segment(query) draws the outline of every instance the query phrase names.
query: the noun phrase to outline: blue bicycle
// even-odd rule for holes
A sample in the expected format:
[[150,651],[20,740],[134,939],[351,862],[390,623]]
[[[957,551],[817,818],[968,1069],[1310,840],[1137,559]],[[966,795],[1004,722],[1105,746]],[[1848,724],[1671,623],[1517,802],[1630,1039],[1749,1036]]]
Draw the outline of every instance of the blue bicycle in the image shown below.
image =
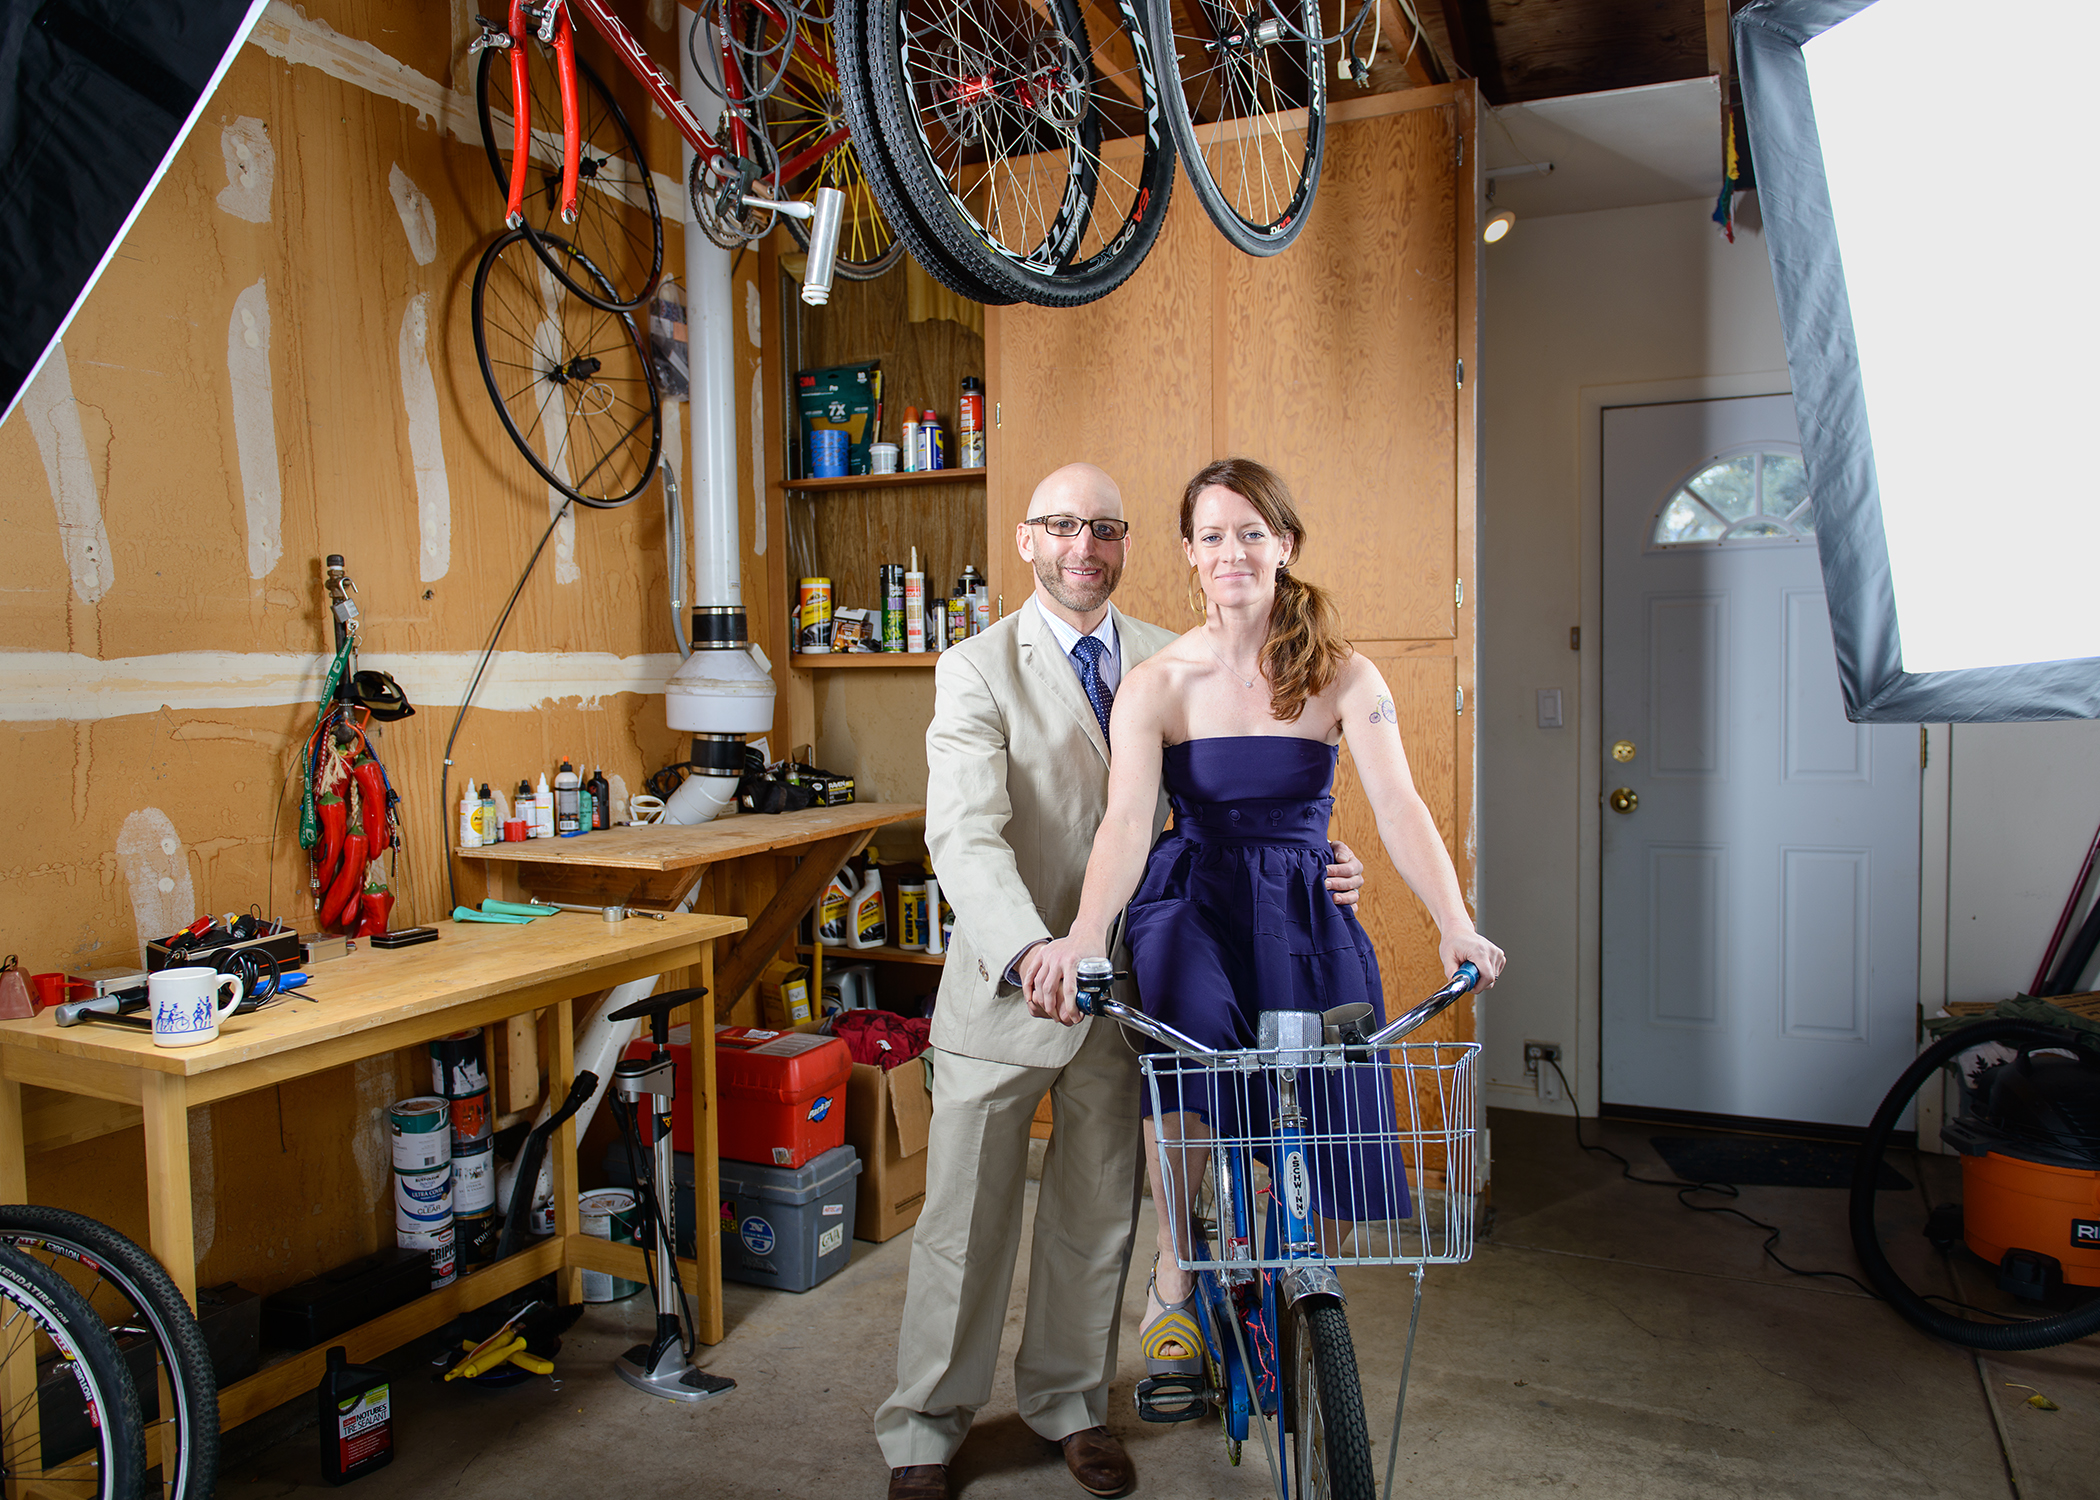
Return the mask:
[[1475,1043],[1400,1041],[1475,986],[1479,971],[1467,962],[1443,988],[1385,1027],[1370,1030],[1372,1007],[1362,1003],[1327,1012],[1264,1011],[1256,1049],[1216,1052],[1111,997],[1112,965],[1094,958],[1080,965],[1078,1008],[1109,1018],[1171,1050],[1140,1059],[1156,1120],[1200,1118],[1204,1134],[1158,1137],[1164,1203],[1191,1203],[1193,1211],[1174,1236],[1177,1259],[1196,1278],[1204,1374],[1151,1376],[1138,1384],[1138,1411],[1147,1421],[1180,1422],[1217,1410],[1233,1464],[1251,1430],[1259,1435],[1279,1500],[1375,1500],[1377,1491],[1357,1364],[1336,1266],[1400,1265],[1413,1271],[1414,1299],[1386,1468],[1385,1491],[1391,1494],[1425,1267],[1470,1259],[1479,1179]]

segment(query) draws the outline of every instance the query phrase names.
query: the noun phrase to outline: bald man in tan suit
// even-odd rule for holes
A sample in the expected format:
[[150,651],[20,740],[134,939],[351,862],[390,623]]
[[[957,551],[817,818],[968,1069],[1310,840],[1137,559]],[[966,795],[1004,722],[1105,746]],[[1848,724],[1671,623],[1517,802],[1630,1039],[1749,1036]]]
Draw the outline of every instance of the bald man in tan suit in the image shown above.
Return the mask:
[[[1136,1479],[1128,1456],[1104,1424],[1122,1300],[1140,1194],[1140,1077],[1134,1053],[1110,1023],[1067,1026],[1029,1014],[1015,968],[1032,946],[1068,931],[1076,915],[1087,861],[1107,801],[1107,707],[1124,673],[1175,638],[1172,633],[1125,616],[1108,604],[1128,554],[1121,495],[1105,471],[1075,463],[1041,481],[1016,538],[1038,584],[1021,609],[939,657],[928,747],[927,842],[944,895],[957,915],[932,1026],[934,1099],[925,1205],[914,1236],[898,1355],[898,1388],[876,1413],[876,1431],[891,1471],[890,1500],[946,1500],[946,1468],[991,1389],[1020,1240],[1031,1117],[1046,1091],[1056,1119],[1039,1186],[1025,1322],[1015,1364],[1016,1405],[1024,1422],[1060,1448],[1078,1484],[1096,1496],[1122,1495]],[[1329,883],[1351,902],[1363,868],[1344,849]]]

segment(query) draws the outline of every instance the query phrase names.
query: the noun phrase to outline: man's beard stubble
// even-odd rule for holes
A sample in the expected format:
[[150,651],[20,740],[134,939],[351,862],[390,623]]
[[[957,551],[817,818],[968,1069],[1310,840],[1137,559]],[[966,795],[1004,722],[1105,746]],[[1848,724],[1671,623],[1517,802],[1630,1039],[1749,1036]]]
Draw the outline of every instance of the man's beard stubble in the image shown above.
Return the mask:
[[1075,589],[1062,572],[1056,560],[1039,555],[1032,562],[1037,579],[1052,598],[1068,609],[1084,614],[1100,608],[1109,598],[1119,582],[1122,568],[1113,558],[1104,556],[1094,559],[1101,573],[1094,588],[1083,590]]

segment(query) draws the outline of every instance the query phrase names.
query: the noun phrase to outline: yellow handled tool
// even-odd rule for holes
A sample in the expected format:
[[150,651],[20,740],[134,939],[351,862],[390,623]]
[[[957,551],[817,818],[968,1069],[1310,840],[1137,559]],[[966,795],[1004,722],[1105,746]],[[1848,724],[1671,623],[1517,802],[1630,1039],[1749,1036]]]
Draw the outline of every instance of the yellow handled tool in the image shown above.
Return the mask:
[[446,1373],[445,1378],[448,1382],[457,1378],[472,1378],[483,1374],[525,1350],[527,1340],[520,1335],[474,1354]]

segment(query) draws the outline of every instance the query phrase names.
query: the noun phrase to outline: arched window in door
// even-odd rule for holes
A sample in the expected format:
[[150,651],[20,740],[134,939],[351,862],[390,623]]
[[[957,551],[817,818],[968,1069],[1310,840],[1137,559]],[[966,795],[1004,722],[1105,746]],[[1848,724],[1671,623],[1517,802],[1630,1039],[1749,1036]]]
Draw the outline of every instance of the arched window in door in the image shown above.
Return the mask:
[[1781,444],[1765,444],[1716,456],[1672,488],[1660,506],[1651,529],[1649,550],[1665,550],[1691,546],[1812,542],[1814,538],[1813,500],[1808,491],[1804,462],[1798,448]]

